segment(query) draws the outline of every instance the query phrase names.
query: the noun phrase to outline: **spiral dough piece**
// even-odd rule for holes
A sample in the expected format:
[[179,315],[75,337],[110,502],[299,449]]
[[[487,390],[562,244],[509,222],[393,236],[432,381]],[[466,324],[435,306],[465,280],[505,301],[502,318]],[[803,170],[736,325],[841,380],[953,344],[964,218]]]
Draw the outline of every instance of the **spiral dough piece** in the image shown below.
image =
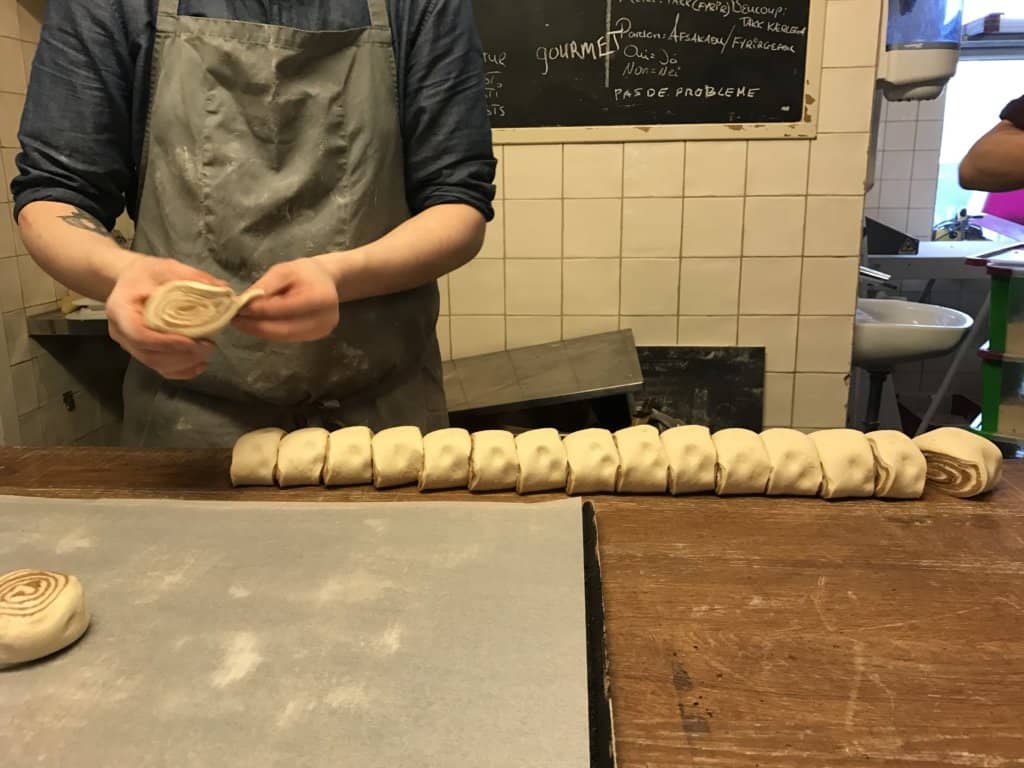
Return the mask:
[[1003,458],[999,449],[987,439],[964,429],[944,427],[914,438],[914,442],[924,455],[927,465],[927,483],[953,496],[964,498],[976,496],[991,490],[997,485],[1002,476]]
[[0,666],[22,663],[47,656],[73,643],[82,636],[89,624],[90,618],[85,606],[83,589],[77,578],[60,573],[23,569],[0,575]]
[[226,327],[239,312],[251,301],[264,295],[261,289],[251,289],[237,296],[231,288],[215,286],[193,281],[172,281],[161,286],[148,298],[144,310],[144,318],[148,327],[158,331],[177,334],[192,338],[206,338]]

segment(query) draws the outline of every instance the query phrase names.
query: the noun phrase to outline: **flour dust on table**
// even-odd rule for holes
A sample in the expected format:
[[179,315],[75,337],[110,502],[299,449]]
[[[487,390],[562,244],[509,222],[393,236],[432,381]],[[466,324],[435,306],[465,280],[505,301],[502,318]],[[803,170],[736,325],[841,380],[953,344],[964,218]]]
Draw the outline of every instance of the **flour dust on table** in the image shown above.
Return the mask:
[[[677,426],[660,433],[653,425],[636,425],[615,431],[591,427],[562,436],[552,428],[540,428],[516,434],[503,430],[468,431],[451,427],[423,435],[416,426],[393,427],[374,434],[366,427],[348,427],[328,434],[323,430],[301,430],[286,435],[280,430],[262,429],[241,436],[233,447],[231,478],[234,485],[372,485],[380,489],[416,484],[421,492],[465,487],[474,492],[515,491],[522,494],[563,490],[570,495],[624,493],[677,495],[713,492],[720,495],[818,496],[825,499],[878,498],[898,500],[921,498],[927,485],[966,499],[993,490],[1002,474],[1002,454],[989,440],[966,430],[943,428],[913,440],[901,433],[883,430],[866,434],[852,429],[821,430],[808,435],[794,429],[776,428],[759,433],[737,427],[712,432],[702,425]],[[277,467],[269,466],[276,455]]]

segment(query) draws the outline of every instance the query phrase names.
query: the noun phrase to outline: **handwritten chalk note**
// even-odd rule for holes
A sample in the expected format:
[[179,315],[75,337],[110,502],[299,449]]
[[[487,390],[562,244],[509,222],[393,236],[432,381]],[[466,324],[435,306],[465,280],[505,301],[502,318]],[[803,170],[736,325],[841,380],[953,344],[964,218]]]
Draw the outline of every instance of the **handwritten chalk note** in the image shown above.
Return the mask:
[[566,0],[557,4],[546,0],[472,0],[484,50],[488,110],[494,127],[756,123],[794,123],[803,117],[810,0]]

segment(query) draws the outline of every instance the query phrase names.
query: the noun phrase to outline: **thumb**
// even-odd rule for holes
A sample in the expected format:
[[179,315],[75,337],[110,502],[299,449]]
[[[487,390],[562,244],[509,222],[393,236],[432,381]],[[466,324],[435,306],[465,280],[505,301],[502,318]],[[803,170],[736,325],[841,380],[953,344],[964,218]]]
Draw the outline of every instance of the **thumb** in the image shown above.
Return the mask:
[[263,276],[252,285],[250,289],[259,289],[263,291],[263,296],[256,298],[244,307],[238,314],[243,317],[261,317],[275,314],[285,295],[294,284],[294,276],[292,271],[285,263],[270,268]]
[[261,289],[264,293],[264,298],[268,298],[283,293],[289,289],[294,281],[294,274],[287,264],[280,264],[272,267],[258,280],[250,287],[253,289]]

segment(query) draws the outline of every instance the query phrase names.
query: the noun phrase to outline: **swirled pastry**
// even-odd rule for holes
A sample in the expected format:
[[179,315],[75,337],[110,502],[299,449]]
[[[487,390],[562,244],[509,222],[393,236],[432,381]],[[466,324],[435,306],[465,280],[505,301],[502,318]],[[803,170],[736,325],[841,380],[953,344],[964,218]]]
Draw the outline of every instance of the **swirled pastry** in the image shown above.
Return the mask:
[[727,428],[714,433],[712,437],[717,453],[716,485],[714,490],[720,495],[761,494],[765,492],[770,473],[771,467],[768,455],[759,435],[751,430],[739,428]]
[[686,425],[671,428],[661,434],[661,440],[669,464],[668,489],[672,495],[712,491],[715,487],[717,452],[708,427],[697,425]]
[[423,437],[423,466],[419,476],[419,490],[437,490],[453,488],[464,488],[468,486],[470,470],[470,456],[472,448],[472,440],[468,431],[461,428],[447,428],[431,432]]
[[903,499],[916,499],[922,496],[926,480],[927,462],[921,451],[907,435],[895,430],[881,430],[866,434],[874,455],[876,472],[875,485],[875,496],[880,498]]
[[234,486],[274,486],[279,446],[286,432],[282,429],[270,427],[249,432],[239,437],[233,448],[230,470],[231,481]]
[[963,429],[943,427],[914,438],[915,444],[923,453],[927,463],[927,483],[951,495],[966,499],[987,492],[997,485],[1002,475],[1003,458],[1001,452],[992,442],[981,436]]
[[372,480],[372,432],[367,426],[351,426],[332,431],[328,439],[324,467],[323,478],[325,486],[341,486],[371,484]]
[[162,285],[147,298],[144,310],[144,319],[147,326],[154,330],[182,335],[191,338],[208,338],[228,325],[239,311],[251,301],[264,295],[261,289],[252,289],[236,295],[232,289],[193,281],[172,281]]
[[616,485],[616,493],[665,493],[668,481],[668,462],[657,428],[648,424],[629,427],[616,431],[613,435],[620,460],[620,465]]
[[568,474],[567,491],[569,495],[596,493],[611,493],[615,490],[620,464],[620,458],[613,436],[608,430],[599,428],[589,428],[568,434],[563,441],[566,451],[569,470]]
[[516,489],[519,494],[565,489],[567,481],[568,464],[565,448],[557,430],[553,428],[540,428],[521,433],[515,437],[517,455],[520,467]]
[[0,575],[0,666],[22,663],[50,655],[73,643],[83,635],[89,625],[90,617],[85,605],[83,588],[77,578],[60,573],[23,569]]
[[469,466],[469,490],[478,492],[508,490],[514,489],[518,483],[519,465],[514,437],[511,432],[500,430],[482,430],[472,434],[472,447]]
[[811,433],[810,438],[814,443],[821,461],[823,476],[820,497],[827,499],[856,498],[871,497],[875,491],[875,459],[869,442],[863,433],[852,429],[828,429]]

